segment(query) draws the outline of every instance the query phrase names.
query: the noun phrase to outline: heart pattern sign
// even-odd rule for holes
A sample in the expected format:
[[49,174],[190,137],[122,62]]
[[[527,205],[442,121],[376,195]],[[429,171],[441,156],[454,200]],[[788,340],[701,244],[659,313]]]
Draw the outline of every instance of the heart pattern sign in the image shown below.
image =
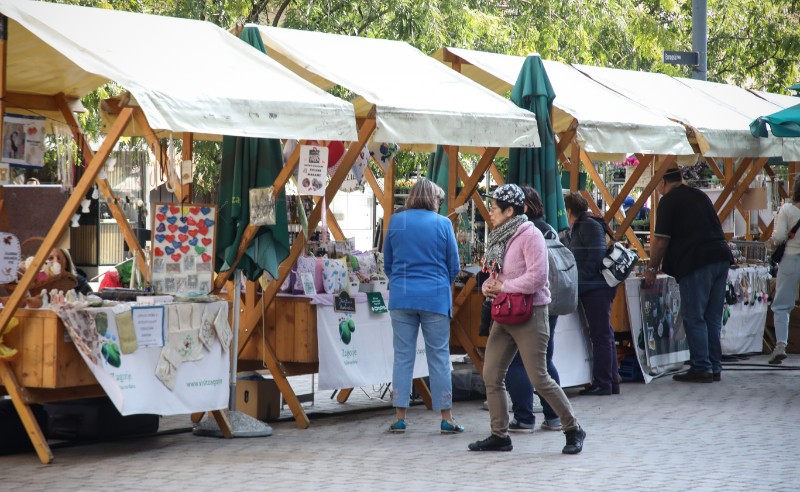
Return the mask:
[[155,203],[154,210],[151,264],[152,287],[155,292],[183,296],[209,293],[213,285],[215,235],[216,231],[217,209],[214,205]]

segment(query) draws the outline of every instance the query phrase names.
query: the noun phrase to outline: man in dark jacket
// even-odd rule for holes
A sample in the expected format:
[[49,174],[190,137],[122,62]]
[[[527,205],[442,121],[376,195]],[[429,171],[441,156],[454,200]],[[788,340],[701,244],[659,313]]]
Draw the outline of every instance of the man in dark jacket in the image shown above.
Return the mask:
[[710,199],[701,191],[683,184],[679,169],[670,169],[656,188],[662,195],[656,213],[656,226],[650,254],[650,259],[644,276],[643,285],[648,288],[654,284],[659,266],[666,274],[674,276],[679,285],[683,323],[689,347],[691,368],[688,372],[672,376],[675,381],[712,383],[721,379],[721,348],[720,339],[725,290],[728,270],[733,260],[717,214]]

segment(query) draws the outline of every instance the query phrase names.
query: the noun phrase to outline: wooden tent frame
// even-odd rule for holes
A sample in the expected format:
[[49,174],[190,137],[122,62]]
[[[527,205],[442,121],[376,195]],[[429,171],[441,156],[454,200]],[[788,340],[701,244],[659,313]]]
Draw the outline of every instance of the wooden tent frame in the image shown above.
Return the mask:
[[[58,215],[53,226],[43,240],[29,267],[0,313],[0,326],[5,326],[12,318],[26,296],[27,290],[41,266],[68,226],[70,219],[93,184],[97,185],[107,202],[129,248],[137,258],[136,264],[145,280],[149,280],[150,273],[142,248],[119,207],[108,181],[99,174],[117,142],[130,122],[135,121],[145,132],[145,137],[164,171],[168,165],[161,145],[141,108],[123,106],[113,99],[106,101],[108,112],[117,116],[96,154],[91,150],[73,113],[80,105],[62,93],[51,95],[37,95],[7,92],[6,87],[8,18],[0,14],[0,114],[4,113],[7,107],[21,106],[31,110],[60,112],[80,146],[87,164],[67,203]],[[13,362],[0,360],[0,381],[5,391],[9,394],[40,460],[44,464],[51,463],[54,457],[45,437],[30,408],[30,404],[106,395],[99,385],[60,388],[51,385],[46,387],[27,387],[20,383],[12,368]],[[226,438],[232,438],[231,426],[223,409],[210,411]],[[178,181],[170,181],[176,196],[181,203],[188,201],[191,196],[191,185],[184,185]],[[183,159],[192,159],[193,133],[183,132]],[[5,211],[0,201],[0,216]],[[2,142],[2,128],[0,128],[0,142]]]
[[[249,282],[243,298],[238,348],[240,357],[254,334],[261,330],[259,324],[269,309],[274,309],[273,305],[280,286],[303,251],[309,239],[301,231],[293,242],[289,255],[279,266],[277,279],[270,282],[260,295],[256,294],[256,282]],[[485,148],[471,176],[458,158],[458,146],[443,146],[450,162],[447,195],[455,198],[448,201],[448,213],[471,200],[489,225],[489,211],[477,191],[477,187],[486,170],[490,170],[495,178],[502,179],[492,161],[500,148]],[[268,342],[262,344],[262,361],[266,366],[290,409],[299,428],[307,428],[310,424],[307,414],[287,378],[294,375],[309,374],[318,372],[317,364],[294,363],[280,360],[274,347]],[[376,128],[375,109],[373,105],[367,118],[357,118],[358,141],[351,142],[327,187],[324,201],[327,205],[333,200],[360,152],[370,139]],[[481,371],[484,358],[456,318],[476,283],[472,277],[454,299],[451,331]],[[365,171],[365,177],[384,211],[383,230],[385,235],[394,207],[394,186],[394,165],[393,161],[388,164],[384,178],[385,190],[381,190],[376,176],[368,166]],[[215,281],[215,292],[226,286],[239,261],[258,231],[259,226],[247,225],[235,257],[230,269],[219,273]],[[298,145],[275,180],[273,186],[276,200],[298,165],[300,144]],[[309,231],[313,231],[320,222],[323,211],[322,200],[317,200],[308,220]],[[325,211],[330,229],[336,240],[345,238],[329,207]],[[430,391],[421,379],[414,379],[414,385],[427,407],[431,408]],[[341,403],[345,403],[354,388],[342,388],[336,398]],[[456,193],[459,178],[463,183],[461,193]],[[229,284],[227,290],[232,295],[232,290]],[[196,414],[193,419],[198,419],[200,415]]]

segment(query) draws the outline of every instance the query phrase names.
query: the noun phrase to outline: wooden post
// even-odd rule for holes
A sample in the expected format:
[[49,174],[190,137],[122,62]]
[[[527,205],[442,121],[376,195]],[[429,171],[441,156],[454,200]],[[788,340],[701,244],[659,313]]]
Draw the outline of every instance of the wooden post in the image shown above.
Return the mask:
[[47,464],[52,463],[54,457],[51,450],[48,445],[45,437],[34,415],[29,406],[25,401],[22,392],[23,390],[19,384],[12,370],[5,361],[0,360],[0,380],[11,397],[12,402],[25,428],[37,454],[42,464]]
[[[182,161],[192,161],[193,157],[193,133],[187,132],[182,133]],[[192,183],[182,184],[182,177],[179,177],[181,190],[181,202],[186,203],[191,202],[192,196]],[[181,171],[178,175],[182,176],[182,162],[181,165]]]
[[3,121],[6,108],[6,101],[7,63],[7,51],[8,29],[8,18],[4,15],[0,14],[0,155],[2,155],[3,143]]

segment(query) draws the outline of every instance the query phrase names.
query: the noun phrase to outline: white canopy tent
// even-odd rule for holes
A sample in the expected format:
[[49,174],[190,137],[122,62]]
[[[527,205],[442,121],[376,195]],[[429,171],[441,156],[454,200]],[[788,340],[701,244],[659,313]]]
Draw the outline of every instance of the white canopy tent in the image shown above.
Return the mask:
[[[642,106],[595,82],[570,66],[556,61],[542,60],[556,95],[553,105],[553,129],[556,134],[575,128],[579,142],[592,157],[601,160],[623,160],[626,154],[633,153],[673,155],[694,155],[693,151],[687,139],[684,127]],[[436,52],[433,57],[444,62],[448,52],[469,63],[460,65],[460,72],[464,75],[499,94],[505,94],[513,88],[526,57],[483,52],[456,48],[445,48]]]
[[430,150],[436,144],[469,147],[534,147],[540,145],[534,115],[442,65],[405,42],[303,31],[271,27],[258,26],[269,55],[321,88],[328,89],[337,85],[355,93],[357,97],[353,101],[358,117],[366,117],[374,104],[376,127],[373,140],[413,145],[411,150]]
[[579,70],[604,85],[652,110],[657,111],[673,120],[681,123],[693,130],[700,150],[705,156],[726,158],[750,157],[748,158],[781,156],[781,143],[779,139],[771,138],[767,139],[753,137],[748,130],[751,119],[708,96],[703,92],[689,86],[672,77],[663,74],[579,65],[573,65]]
[[207,22],[24,0],[0,0],[0,12],[9,18],[7,73],[7,91],[16,93],[50,95],[62,93],[69,97],[81,97],[109,81],[116,82],[132,94],[153,129],[207,134],[278,138],[311,138],[353,140],[357,138],[353,106],[320,90],[217,26]]

